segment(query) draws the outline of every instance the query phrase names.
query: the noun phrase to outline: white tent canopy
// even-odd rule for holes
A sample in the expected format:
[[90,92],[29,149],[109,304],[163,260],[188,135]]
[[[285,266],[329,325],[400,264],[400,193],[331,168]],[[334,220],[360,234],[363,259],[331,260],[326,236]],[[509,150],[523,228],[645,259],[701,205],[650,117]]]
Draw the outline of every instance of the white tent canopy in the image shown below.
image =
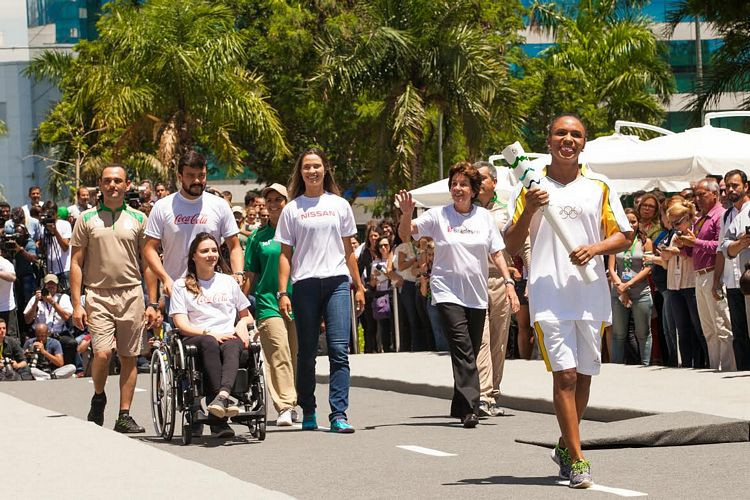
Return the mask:
[[[689,186],[691,181],[697,181],[709,174],[723,175],[733,169],[750,170],[750,135],[712,126],[705,126],[680,133],[662,136],[646,141],[641,141],[632,138],[626,141],[618,133],[588,142],[580,159],[595,171],[609,177],[618,192],[625,193],[656,188],[669,192],[679,191]],[[540,167],[549,163],[549,155],[543,155],[534,162]]]
[[[446,178],[410,191],[414,199],[419,207],[429,208],[446,205],[451,203],[451,198],[448,183],[448,179]],[[497,173],[497,180],[496,191],[498,198],[507,201],[510,197],[516,182],[508,168],[500,167],[496,167]]]
[[[711,174],[723,175],[733,169],[750,171],[750,135],[708,125],[691,129],[684,132],[671,134],[644,141],[635,136],[617,133],[588,141],[579,159],[593,170],[608,177],[617,191],[622,194],[657,188],[666,192],[676,192],[690,186],[690,182],[700,180]],[[427,208],[443,205],[451,202],[447,179],[444,179],[410,191],[419,205]],[[498,177],[497,194],[501,199],[508,200],[516,184],[509,168],[497,167]],[[532,162],[540,169],[551,162],[548,154],[528,154],[539,157]],[[501,159],[502,155],[493,155],[488,159],[492,164]]]

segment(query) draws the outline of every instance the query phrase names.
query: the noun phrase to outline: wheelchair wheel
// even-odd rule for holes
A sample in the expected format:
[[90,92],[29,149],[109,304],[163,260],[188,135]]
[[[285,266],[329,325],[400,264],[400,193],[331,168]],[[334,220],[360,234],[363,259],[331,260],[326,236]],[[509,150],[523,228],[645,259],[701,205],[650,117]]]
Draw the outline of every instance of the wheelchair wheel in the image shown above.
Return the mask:
[[172,439],[174,431],[175,415],[175,404],[174,397],[175,395],[173,374],[168,362],[167,352],[157,349],[153,353],[150,365],[151,391],[151,398],[152,420],[154,425],[155,433],[168,441]]
[[182,445],[189,445],[192,441],[193,436],[192,435],[192,414],[189,410],[182,413]]
[[266,428],[267,412],[266,403],[268,398],[267,395],[267,390],[262,363],[259,363],[258,384],[258,401],[256,407],[263,410],[263,416],[259,418],[257,422],[257,439],[261,441],[265,440],[266,434]]

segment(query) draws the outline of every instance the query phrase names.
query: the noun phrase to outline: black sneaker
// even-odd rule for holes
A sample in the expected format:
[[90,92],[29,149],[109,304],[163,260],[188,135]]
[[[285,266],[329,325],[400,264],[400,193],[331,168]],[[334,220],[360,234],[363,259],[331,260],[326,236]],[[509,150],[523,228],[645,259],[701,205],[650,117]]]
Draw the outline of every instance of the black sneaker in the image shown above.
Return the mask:
[[99,395],[95,394],[94,395],[91,400],[91,404],[89,414],[88,412],[87,420],[96,424],[103,427],[104,419],[104,411],[106,406],[107,400],[105,392]]
[[135,433],[144,433],[145,429],[137,424],[133,418],[128,414],[119,417],[116,422],[114,428],[116,432],[128,434]]
[[462,419],[462,424],[464,428],[472,428],[476,427],[479,422],[477,415],[473,413],[472,413],[465,415]]
[[218,424],[210,426],[211,434],[211,438],[223,438],[234,437],[235,433],[233,429],[225,422],[223,422]]

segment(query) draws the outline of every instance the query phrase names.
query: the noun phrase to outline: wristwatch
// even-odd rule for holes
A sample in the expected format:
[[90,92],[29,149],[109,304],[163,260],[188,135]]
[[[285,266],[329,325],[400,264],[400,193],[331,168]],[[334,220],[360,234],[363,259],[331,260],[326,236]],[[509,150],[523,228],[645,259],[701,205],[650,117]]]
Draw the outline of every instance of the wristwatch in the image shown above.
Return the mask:
[[280,291],[276,293],[276,295],[277,301],[286,296],[287,297],[289,296],[288,292],[284,291],[282,292]]
[[512,278],[508,278],[504,280],[504,284],[509,284],[513,286],[517,285],[516,284],[515,280],[512,279]]
[[159,304],[157,303],[149,303],[147,307],[152,307],[153,309],[158,311],[159,307]]

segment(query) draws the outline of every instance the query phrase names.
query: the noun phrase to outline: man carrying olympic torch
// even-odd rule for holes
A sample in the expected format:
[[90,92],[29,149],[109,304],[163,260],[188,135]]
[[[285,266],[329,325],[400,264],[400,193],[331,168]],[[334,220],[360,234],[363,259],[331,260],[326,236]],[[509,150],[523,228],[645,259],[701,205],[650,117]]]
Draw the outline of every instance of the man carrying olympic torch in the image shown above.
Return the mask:
[[526,238],[530,236],[531,256],[528,283],[530,315],[547,369],[553,373],[553,402],[562,437],[551,454],[560,468],[560,476],[569,480],[572,488],[587,488],[593,485],[589,463],[584,457],[580,445],[579,423],[587,406],[592,375],[599,374],[601,359],[601,332],[611,323],[612,315],[603,255],[616,253],[627,248],[631,229],[618,197],[607,178],[592,172],[577,160],[586,143],[586,127],[575,115],[562,115],[551,121],[547,141],[551,156],[551,163],[540,173],[530,170],[528,160],[522,159],[523,151],[517,143],[505,149],[503,155],[523,184],[512,201],[515,210],[504,232],[508,251],[514,254],[520,250]]

